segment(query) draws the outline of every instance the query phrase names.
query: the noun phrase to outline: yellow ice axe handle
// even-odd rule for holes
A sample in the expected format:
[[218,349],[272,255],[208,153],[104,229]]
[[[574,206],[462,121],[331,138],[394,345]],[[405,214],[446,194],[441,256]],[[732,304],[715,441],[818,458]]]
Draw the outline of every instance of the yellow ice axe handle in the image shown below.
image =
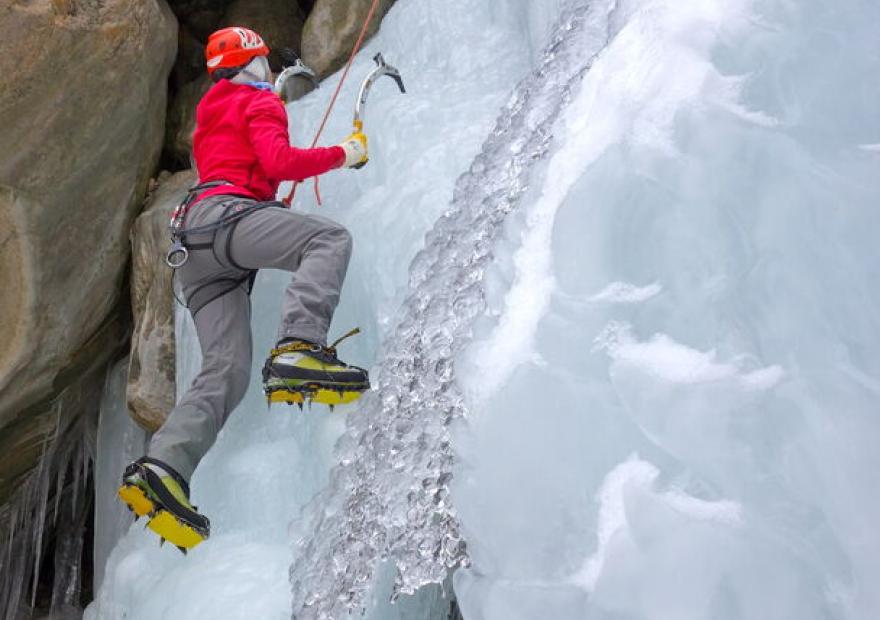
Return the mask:
[[[363,121],[360,119],[355,119],[353,123],[354,128],[356,132],[363,132]],[[356,169],[360,169],[366,164],[368,160],[359,163],[352,166],[352,168]]]

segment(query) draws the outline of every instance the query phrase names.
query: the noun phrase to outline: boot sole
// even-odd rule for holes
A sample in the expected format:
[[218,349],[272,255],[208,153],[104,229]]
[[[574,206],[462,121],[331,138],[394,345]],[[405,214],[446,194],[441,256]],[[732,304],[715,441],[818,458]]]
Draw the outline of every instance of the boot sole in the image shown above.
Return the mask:
[[348,404],[360,398],[364,391],[369,390],[369,385],[359,384],[340,384],[336,386],[329,386],[312,383],[305,383],[297,386],[282,385],[265,386],[264,390],[270,403],[302,404],[308,400],[314,403],[334,405]]

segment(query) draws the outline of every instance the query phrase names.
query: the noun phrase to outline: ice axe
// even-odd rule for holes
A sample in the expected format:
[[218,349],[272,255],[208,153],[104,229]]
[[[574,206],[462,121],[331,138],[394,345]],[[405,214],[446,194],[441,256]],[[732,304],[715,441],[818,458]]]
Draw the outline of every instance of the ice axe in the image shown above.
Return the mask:
[[282,48],[281,53],[284,63],[284,68],[275,80],[274,91],[279,97],[286,101],[286,84],[291,78],[299,76],[303,77],[310,81],[315,88],[319,88],[320,84],[313,70],[303,63],[293,50],[289,48]]
[[[387,75],[395,80],[401,93],[406,93],[402,77],[397,68],[386,63],[381,53],[377,53],[374,58],[377,65],[364,80],[360,88],[355,110],[353,122],[354,127],[357,132],[363,131],[363,115],[366,102],[371,89],[376,80],[383,76]],[[366,162],[353,166],[360,169]]]

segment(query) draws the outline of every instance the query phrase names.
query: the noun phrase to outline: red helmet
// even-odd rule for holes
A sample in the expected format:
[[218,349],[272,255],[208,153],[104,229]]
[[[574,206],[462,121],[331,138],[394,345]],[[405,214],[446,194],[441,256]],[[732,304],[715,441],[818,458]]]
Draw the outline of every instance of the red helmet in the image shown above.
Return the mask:
[[209,74],[213,75],[216,70],[222,68],[238,68],[248,64],[254,57],[268,55],[270,51],[259,34],[247,28],[239,27],[228,27],[215,32],[209,37],[205,52]]

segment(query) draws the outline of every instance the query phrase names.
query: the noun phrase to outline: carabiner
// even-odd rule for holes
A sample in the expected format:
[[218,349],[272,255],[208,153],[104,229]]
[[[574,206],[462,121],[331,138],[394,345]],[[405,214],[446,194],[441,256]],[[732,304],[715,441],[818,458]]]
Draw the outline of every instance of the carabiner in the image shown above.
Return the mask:
[[165,261],[167,265],[173,269],[181,268],[187,261],[189,256],[188,250],[179,239],[174,241],[166,256]]

